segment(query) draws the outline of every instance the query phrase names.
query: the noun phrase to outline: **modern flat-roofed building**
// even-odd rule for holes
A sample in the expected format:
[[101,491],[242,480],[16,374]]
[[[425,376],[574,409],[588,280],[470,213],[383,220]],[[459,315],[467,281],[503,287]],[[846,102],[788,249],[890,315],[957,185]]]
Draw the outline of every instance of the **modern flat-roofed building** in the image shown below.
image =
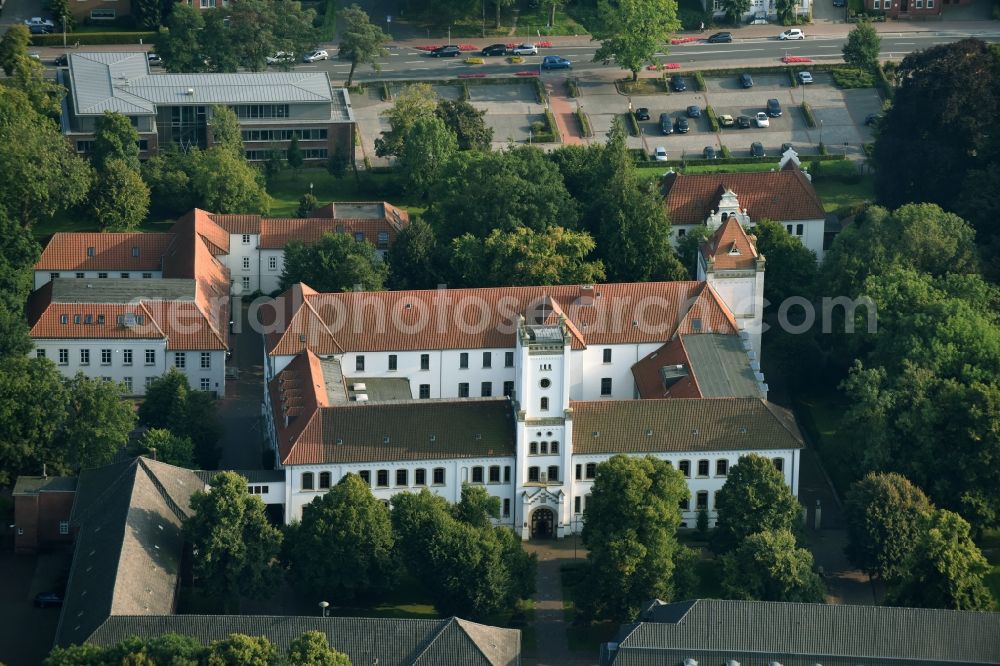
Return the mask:
[[354,117],[347,89],[332,88],[327,72],[241,72],[235,73],[151,74],[146,52],[70,53],[68,69],[59,70],[59,76],[70,92],[63,103],[62,130],[80,154],[89,154],[93,145],[96,120],[109,110],[128,116],[140,135],[140,157],[145,159],[167,145],[204,148],[211,146],[211,134],[208,129],[213,105],[232,107],[239,120],[247,156],[250,160],[263,160],[273,151],[286,152],[293,136],[297,137],[305,161],[323,161],[338,153],[348,161],[354,158]]

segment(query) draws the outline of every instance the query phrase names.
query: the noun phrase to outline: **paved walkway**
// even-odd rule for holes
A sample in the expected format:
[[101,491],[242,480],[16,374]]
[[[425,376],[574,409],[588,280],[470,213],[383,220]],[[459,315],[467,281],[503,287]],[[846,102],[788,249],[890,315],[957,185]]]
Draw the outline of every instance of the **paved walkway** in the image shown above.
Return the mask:
[[246,306],[237,302],[233,315],[237,325],[230,339],[233,355],[227,364],[227,369],[238,369],[238,379],[227,379],[225,398],[218,403],[218,412],[224,428],[221,447],[220,469],[260,469],[262,465],[262,444],[264,435],[260,427],[261,404],[263,399],[263,344],[260,334],[249,325]]
[[577,106],[577,102],[567,97],[565,79],[547,80],[544,84],[549,97],[550,109],[552,113],[563,144],[570,145],[578,145],[584,143],[582,135],[582,129],[575,113]]

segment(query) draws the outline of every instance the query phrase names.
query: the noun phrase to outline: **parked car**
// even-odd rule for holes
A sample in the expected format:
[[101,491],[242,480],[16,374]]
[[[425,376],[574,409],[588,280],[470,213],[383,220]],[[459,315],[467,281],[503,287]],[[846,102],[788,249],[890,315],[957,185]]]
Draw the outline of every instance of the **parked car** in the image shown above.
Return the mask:
[[712,35],[707,38],[706,43],[731,43],[733,40],[732,36],[730,32],[720,32]]
[[736,120],[737,124],[740,129],[746,129],[751,127],[752,120],[749,116],[739,115]]
[[755,117],[756,126],[759,128],[769,127],[769,117],[767,113],[763,112],[758,112]]
[[52,33],[54,29],[52,26],[40,24],[35,24],[28,26],[30,34],[48,34]]
[[842,8],[846,6],[846,0],[833,0],[833,6],[838,8]]
[[811,73],[807,71],[802,71],[798,73],[799,82],[802,84],[809,84],[813,83],[813,77]]
[[670,85],[671,89],[675,92],[682,92],[686,90],[686,85],[682,76],[678,75],[673,75],[670,80]]
[[162,65],[162,58],[158,54],[150,52],[151,53],[147,53],[147,61],[149,65],[156,66]]
[[739,78],[740,85],[745,89],[753,87],[754,83],[752,77],[749,73],[742,73]]
[[721,127],[731,127],[735,125],[735,121],[732,115],[727,114],[723,114],[718,116],[718,120]]
[[669,135],[673,133],[673,122],[671,116],[667,113],[661,113],[659,117],[659,122],[662,135]]
[[511,52],[514,55],[524,56],[527,55],[538,55],[538,47],[534,44],[525,43],[514,47]]
[[755,158],[762,158],[766,156],[763,146],[760,142],[753,142],[750,148],[751,156]]
[[34,26],[45,26],[51,29],[54,29],[54,25],[53,21],[39,17],[32,17],[23,21],[24,25],[30,28]]
[[287,64],[295,61],[294,53],[288,52],[280,51],[266,58],[266,63],[270,65],[274,65]]
[[63,606],[63,598],[61,595],[54,592],[47,592],[37,594],[34,599],[34,606],[38,608],[55,608]]
[[544,56],[542,63],[542,69],[570,69],[572,65],[570,60],[557,56]]
[[780,153],[783,154],[789,150],[794,150],[794,148],[793,144],[786,142],[781,144]]
[[59,54],[54,60],[54,65],[57,67],[64,67],[68,66],[68,54]]
[[878,124],[882,117],[882,114],[876,113],[871,113],[866,116],[864,123],[867,126],[874,126]]
[[797,28],[791,28],[779,34],[778,39],[781,40],[800,40],[805,38],[805,34],[801,29]]
[[683,134],[688,133],[689,129],[689,123],[687,118],[683,116],[678,116],[676,119],[676,131]]
[[687,116],[690,118],[699,118],[701,115],[701,110],[699,106],[695,105],[687,106]]
[[780,103],[778,99],[773,98],[767,100],[766,112],[769,117],[781,117],[782,113]]
[[703,151],[703,157],[706,159],[717,159],[717,152],[714,147],[710,146],[706,146]]
[[636,120],[645,121],[649,121],[650,117],[649,109],[645,107],[640,107],[634,111]]
[[505,44],[493,44],[483,48],[480,55],[487,56],[507,56],[508,50]]
[[656,147],[654,151],[654,160],[656,161],[663,162],[668,161],[668,154],[665,147]]
[[456,45],[445,45],[434,49],[430,53],[430,57],[455,57],[461,55],[461,49]]
[[313,63],[319,61],[325,60],[329,60],[329,53],[325,50],[317,49],[303,57],[303,62],[309,63]]

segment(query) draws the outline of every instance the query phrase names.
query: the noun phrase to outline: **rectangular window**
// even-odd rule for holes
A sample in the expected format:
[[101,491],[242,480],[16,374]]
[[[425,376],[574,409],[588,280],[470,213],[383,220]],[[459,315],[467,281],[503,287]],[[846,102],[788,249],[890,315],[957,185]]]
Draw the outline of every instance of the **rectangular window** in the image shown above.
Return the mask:
[[784,458],[774,458],[773,461],[774,466],[779,472],[783,472],[784,464]]
[[540,410],[543,411],[547,411],[549,408],[549,398],[547,397],[542,397],[540,400]]
[[445,468],[434,468],[433,473],[433,481],[434,485],[445,485]]
[[514,390],[514,381],[503,381],[503,395],[506,397],[512,397]]
[[242,244],[247,245],[251,244],[251,235],[249,234],[243,234],[242,237]]
[[90,361],[90,351],[87,349],[80,349],[80,365],[89,365]]
[[36,358],[37,358],[41,359],[46,358],[46,350],[42,348],[38,348],[40,349],[36,349]]
[[514,352],[508,350],[505,354],[505,367],[509,368],[514,367]]
[[241,279],[241,285],[243,290],[249,291],[251,287],[251,280],[249,276],[243,276]]
[[119,274],[122,279],[129,279],[130,277],[130,273],[126,272],[123,272]]
[[331,473],[326,471],[319,473],[319,483],[318,485],[319,489],[329,489],[331,486]]
[[582,472],[583,466],[580,464],[576,464],[575,469],[575,479],[577,480],[581,480],[582,478]]
[[145,273],[142,273],[142,278],[145,279],[151,279],[152,277],[152,273],[147,272],[143,272]]
[[585,469],[585,479],[594,479],[596,475],[596,463],[587,463]]
[[155,350],[146,349],[145,352],[145,365],[154,365],[156,362],[156,354]]
[[397,370],[397,355],[391,353],[388,357],[388,370],[393,371]]
[[873,9],[879,10],[881,8],[881,4],[880,0],[873,0]]
[[581,513],[581,508],[582,500],[581,496],[576,496],[574,499],[574,513],[578,514]]
[[110,365],[112,362],[112,349],[101,349],[101,365]]
[[362,354],[356,357],[356,371],[361,372],[365,371],[365,358]]
[[419,387],[419,399],[430,399],[430,384],[420,384]]
[[204,377],[200,379],[200,387],[199,387],[201,391],[206,391],[206,392],[211,390],[211,382],[210,378]]
[[503,482],[508,485],[511,481],[511,466],[504,466],[504,473]]
[[420,370],[429,370],[429,354],[421,354],[420,359]]
[[211,352],[200,352],[200,367],[203,369],[211,369]]
[[[786,229],[789,234],[792,234],[793,232],[793,225],[791,224],[786,224]],[[878,2],[878,0],[874,0],[877,2]]]
[[612,393],[612,378],[601,378],[601,396],[610,396]]
[[426,486],[426,470],[422,468],[414,469],[414,486]]
[[147,376],[144,380],[144,387],[148,390],[151,386],[153,382],[156,378],[151,376]]
[[388,470],[382,469],[377,471],[377,487],[389,487],[389,475]]
[[378,232],[377,237],[376,249],[388,249],[389,245],[389,236],[388,232]]
[[277,270],[277,257],[272,256],[268,258],[268,268],[271,272]]
[[126,394],[133,394],[133,377],[124,377],[122,381],[124,385]]
[[127,366],[131,366],[133,362],[133,351],[130,349],[123,349],[123,364]]
[[506,518],[510,518],[510,499],[506,497],[503,501],[502,517]]
[[927,9],[931,9],[934,8],[934,0],[927,0],[926,5]]
[[304,472],[301,476],[301,484],[302,490],[314,490],[314,476],[312,472]]
[[358,472],[359,477],[364,481],[366,485],[371,486],[370,471],[368,470],[362,470]]
[[56,272],[52,272],[51,274],[50,272],[50,279],[55,279],[60,277],[60,273]]
[[484,470],[482,466],[477,466],[472,468],[472,483],[480,484],[484,483]]
[[59,535],[68,535],[70,532],[70,525],[69,521],[59,521]]
[[559,466],[549,466],[547,470],[548,478],[548,482],[557,482],[559,479]]
[[489,467],[489,483],[500,483],[500,466],[494,465]]
[[176,352],[174,355],[174,364],[176,368],[181,369],[186,369],[186,354],[183,352]]
[[724,459],[720,459],[716,461],[716,476],[724,477],[727,476],[728,470],[728,460]]
[[483,368],[492,368],[492,352],[483,352]]
[[679,504],[682,511],[688,511],[690,507],[689,498],[684,498]]
[[139,258],[140,256],[140,247],[138,246],[133,246],[131,250],[133,259],[134,258]]
[[90,18],[94,20],[114,20],[116,17],[116,10],[111,8],[96,8],[91,10],[90,14]]
[[690,478],[690,461],[683,460],[678,463],[678,468],[679,470],[685,478]]
[[699,477],[707,477],[709,474],[709,460],[699,460],[697,469]]
[[98,278],[101,279],[107,279],[108,277],[108,273],[106,272],[99,272],[98,274]]
[[603,363],[611,363],[612,359],[612,348],[604,348],[603,351]]
[[459,360],[459,369],[468,369],[469,356],[467,352],[461,352]]
[[396,472],[395,486],[408,486],[408,469],[398,469]]
[[458,396],[461,398],[465,398],[469,397],[469,383],[463,382],[458,384]]
[[248,257],[243,257],[242,262],[242,264],[243,270],[247,271],[250,270],[250,258]]
[[708,507],[708,491],[699,491],[696,496],[696,509],[699,510],[705,509],[706,511]]
[[74,274],[77,279],[83,279],[85,274],[82,272],[78,272]]
[[797,224],[796,227],[796,235],[801,237],[804,233],[804,225],[802,224]]
[[532,482],[536,483],[539,482],[539,469],[536,465],[528,468],[528,482]]
[[488,397],[492,396],[492,382],[481,382],[481,397]]

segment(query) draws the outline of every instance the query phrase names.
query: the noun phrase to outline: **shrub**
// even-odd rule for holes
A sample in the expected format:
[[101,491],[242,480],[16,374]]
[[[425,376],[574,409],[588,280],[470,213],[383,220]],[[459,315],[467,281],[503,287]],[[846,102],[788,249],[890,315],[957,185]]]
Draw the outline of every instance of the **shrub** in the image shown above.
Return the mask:
[[797,73],[791,67],[788,71],[789,78],[791,87],[794,88],[798,87],[799,83]]
[[860,69],[850,68],[837,69],[832,71],[832,76],[837,86],[844,89],[870,88],[875,86],[875,77],[869,72]]
[[813,128],[817,126],[817,123],[812,110],[808,102],[804,102],[800,105],[805,118],[808,127]]
[[818,149],[819,155],[823,156],[828,155],[828,149],[826,145],[822,142],[820,142],[818,146]]
[[381,99],[384,101],[390,101],[392,98],[391,90],[387,82],[382,82],[381,87],[382,85]]
[[727,145],[721,145],[720,150],[720,155],[723,159],[727,159],[731,158],[731,152]]
[[468,65],[479,65],[484,64],[484,59],[481,57],[469,57],[464,59],[464,63]]
[[[154,32],[86,32],[84,33],[68,33],[66,37],[67,44],[78,43],[82,45],[130,44],[136,44],[141,40],[145,43],[153,43],[158,33]],[[62,46],[62,33],[53,33],[45,35],[31,35],[31,42],[33,46]]]
[[589,120],[582,108],[578,107],[576,113],[581,128],[582,136],[587,137],[593,136]]
[[541,104],[546,104],[548,99],[544,84],[542,82],[539,78],[534,78],[535,87],[537,102]]
[[703,508],[698,511],[696,525],[697,532],[701,538],[707,538],[709,527],[709,516],[706,508]]
[[634,114],[630,112],[625,114],[625,124],[631,136],[640,136],[640,128]]
[[514,64],[520,64],[524,62],[524,58],[521,56],[509,56],[507,59],[508,62]]
[[718,119],[713,107],[709,106],[706,106],[706,113],[711,131],[716,132],[720,130],[720,127]]
[[702,74],[699,70],[694,73],[694,78],[697,90],[700,91],[705,91],[707,88],[706,83]]
[[461,85],[460,98],[463,101],[467,101],[471,99],[471,94],[467,83],[463,82]]
[[574,98],[579,97],[579,89],[577,81],[575,78],[567,78],[567,92],[568,96]]
[[884,100],[893,100],[895,92],[895,86],[887,74],[885,65],[877,68],[875,75],[875,82],[877,88]]

